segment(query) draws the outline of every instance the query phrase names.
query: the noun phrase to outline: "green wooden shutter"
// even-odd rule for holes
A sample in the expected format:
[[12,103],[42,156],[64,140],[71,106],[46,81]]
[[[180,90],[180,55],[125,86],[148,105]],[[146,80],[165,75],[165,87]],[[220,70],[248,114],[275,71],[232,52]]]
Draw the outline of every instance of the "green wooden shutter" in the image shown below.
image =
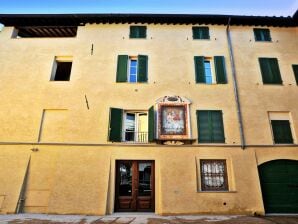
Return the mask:
[[138,55],[138,69],[137,73],[138,77],[138,82],[147,82],[148,80],[148,56],[144,55]]
[[198,137],[198,142],[201,143],[208,143],[212,142],[212,130],[211,121],[209,113],[209,111],[196,111],[197,119]]
[[252,29],[254,30],[255,41],[261,41],[262,39],[261,34],[261,30],[256,28]]
[[154,106],[152,106],[148,111],[148,140],[149,142],[153,142],[155,139],[155,117]]
[[192,27],[193,35],[193,39],[210,39],[209,32],[209,27]]
[[271,120],[272,128],[274,138],[274,142],[278,144],[292,144],[293,142],[292,134],[291,131],[290,124],[288,120]]
[[292,65],[293,70],[296,81],[297,86],[298,84],[298,65]]
[[225,84],[227,83],[226,72],[225,64],[225,60],[224,56],[214,56],[214,62],[215,66],[216,78],[218,84]]
[[122,124],[123,114],[123,110],[118,108],[110,108],[110,112],[109,129],[109,141],[116,142],[121,142],[122,138]]
[[127,69],[128,65],[128,55],[118,55],[117,70],[116,78],[116,82],[127,82],[127,73],[128,67]]
[[146,28],[148,27],[144,26],[130,26],[130,38],[146,38]]
[[259,58],[260,67],[261,69],[262,79],[264,84],[282,84],[281,76],[279,68],[277,59],[275,58]]
[[194,56],[195,69],[195,73],[196,83],[206,83],[205,71],[204,60],[204,56]]
[[271,39],[270,30],[268,29],[263,29],[264,41],[271,41]]
[[222,111],[210,111],[212,123],[212,142],[217,143],[224,143],[225,141],[224,133],[224,129],[222,115]]

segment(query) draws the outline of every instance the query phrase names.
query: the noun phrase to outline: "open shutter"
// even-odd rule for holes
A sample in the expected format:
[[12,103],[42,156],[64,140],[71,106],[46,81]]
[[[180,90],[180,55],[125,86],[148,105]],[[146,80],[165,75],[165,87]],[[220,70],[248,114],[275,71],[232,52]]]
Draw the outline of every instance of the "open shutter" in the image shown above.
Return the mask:
[[148,140],[149,142],[153,142],[155,139],[155,117],[154,106],[152,106],[148,111]]
[[281,76],[279,68],[277,59],[275,58],[259,58],[260,67],[261,69],[262,79],[264,84],[282,84]]
[[196,83],[206,83],[205,71],[204,62],[204,56],[194,56],[195,69],[195,73]]
[[208,143],[212,142],[212,135],[211,130],[212,132],[211,117],[208,111],[196,111],[197,119],[198,137],[198,142],[201,143]]
[[123,110],[118,108],[110,108],[110,112],[109,129],[109,141],[116,142],[121,142],[122,138],[122,126]]
[[293,140],[291,131],[290,124],[288,120],[273,120],[271,121],[274,138],[274,142],[276,143],[283,144],[289,144],[293,143]]
[[127,74],[128,68],[127,70],[128,62],[128,55],[118,55],[117,69],[116,82],[127,82]]
[[148,56],[144,55],[138,55],[138,82],[147,82],[148,78],[147,79],[148,67]]
[[217,143],[224,143],[225,141],[224,133],[224,129],[222,115],[222,111],[210,111],[212,123],[212,142]]
[[292,65],[293,70],[296,81],[297,86],[298,84],[298,65]]
[[218,84],[225,84],[227,83],[226,72],[225,64],[225,60],[224,56],[214,56],[214,62],[215,66],[216,78]]

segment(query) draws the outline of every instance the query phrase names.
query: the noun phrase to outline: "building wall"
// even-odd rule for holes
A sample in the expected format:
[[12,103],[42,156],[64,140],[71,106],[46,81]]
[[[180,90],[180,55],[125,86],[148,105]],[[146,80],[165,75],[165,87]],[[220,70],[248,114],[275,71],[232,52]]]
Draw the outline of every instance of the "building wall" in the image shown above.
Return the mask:
[[[240,139],[225,26],[209,26],[211,40],[192,40],[191,25],[147,25],[147,40],[129,39],[129,24],[88,24],[79,28],[77,38],[33,38],[11,39],[13,27],[5,27],[0,34],[1,49],[0,54],[1,100],[0,121],[1,125],[0,134],[0,213],[15,213],[22,187],[26,198],[24,212],[71,214],[95,214],[100,215],[113,213],[115,193],[115,160],[155,160],[155,213],[160,214],[190,214],[194,213],[241,214],[264,214],[262,198],[259,181],[257,166],[267,161],[284,158],[298,160],[297,145],[280,147],[274,146],[267,111],[289,111],[293,123],[295,143],[297,144],[298,116],[298,91],[291,65],[298,64],[297,28],[270,28],[273,42],[269,43],[255,43],[252,28],[247,26],[231,27],[232,40],[243,115],[246,143],[251,145],[244,150],[240,149]],[[142,145],[128,145],[124,143],[108,143],[109,107],[116,107],[128,110],[148,110],[159,97],[177,95],[185,97],[192,101],[190,108],[192,137],[197,139],[196,110],[222,110],[226,144],[205,146],[198,144],[179,146],[168,146],[152,144]],[[200,180],[198,170],[199,159],[226,159],[228,170],[229,192],[203,192],[199,190]],[[194,56],[225,56],[228,84],[208,85],[195,83]],[[148,55],[148,83],[116,83],[117,54],[135,55],[142,54]],[[278,59],[283,81],[283,86],[263,85],[257,57],[274,57]],[[71,77],[69,82],[49,82],[55,56],[73,56]],[[86,105],[85,95],[88,100],[89,110]],[[92,43],[94,51],[91,55]]]

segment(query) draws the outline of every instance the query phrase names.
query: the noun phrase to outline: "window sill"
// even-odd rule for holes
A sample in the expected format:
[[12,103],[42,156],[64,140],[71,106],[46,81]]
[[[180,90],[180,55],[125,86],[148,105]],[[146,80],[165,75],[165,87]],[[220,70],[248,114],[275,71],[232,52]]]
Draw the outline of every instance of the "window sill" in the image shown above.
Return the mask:
[[282,83],[263,83],[263,86],[284,86],[284,84]]
[[210,38],[208,39],[195,39],[193,38],[194,41],[199,40],[208,41],[212,40]]
[[146,40],[148,38],[146,37],[129,37],[129,39],[135,39],[133,40],[137,39]]
[[197,191],[197,193],[237,193],[237,191]]
[[256,43],[273,43],[273,41],[271,40],[255,40]]

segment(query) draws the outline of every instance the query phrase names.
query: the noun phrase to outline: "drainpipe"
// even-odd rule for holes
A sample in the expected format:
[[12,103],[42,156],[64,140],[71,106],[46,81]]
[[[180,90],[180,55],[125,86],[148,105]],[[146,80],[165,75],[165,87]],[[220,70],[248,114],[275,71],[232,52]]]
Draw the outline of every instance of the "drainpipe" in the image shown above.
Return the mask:
[[234,93],[236,103],[237,111],[238,122],[240,134],[241,144],[241,148],[244,149],[245,149],[245,140],[243,127],[242,116],[239,98],[238,87],[236,76],[236,72],[235,67],[234,58],[232,46],[230,31],[230,27],[231,17],[229,17],[227,26],[226,31],[227,38],[230,58],[232,70],[232,77],[233,81]]

